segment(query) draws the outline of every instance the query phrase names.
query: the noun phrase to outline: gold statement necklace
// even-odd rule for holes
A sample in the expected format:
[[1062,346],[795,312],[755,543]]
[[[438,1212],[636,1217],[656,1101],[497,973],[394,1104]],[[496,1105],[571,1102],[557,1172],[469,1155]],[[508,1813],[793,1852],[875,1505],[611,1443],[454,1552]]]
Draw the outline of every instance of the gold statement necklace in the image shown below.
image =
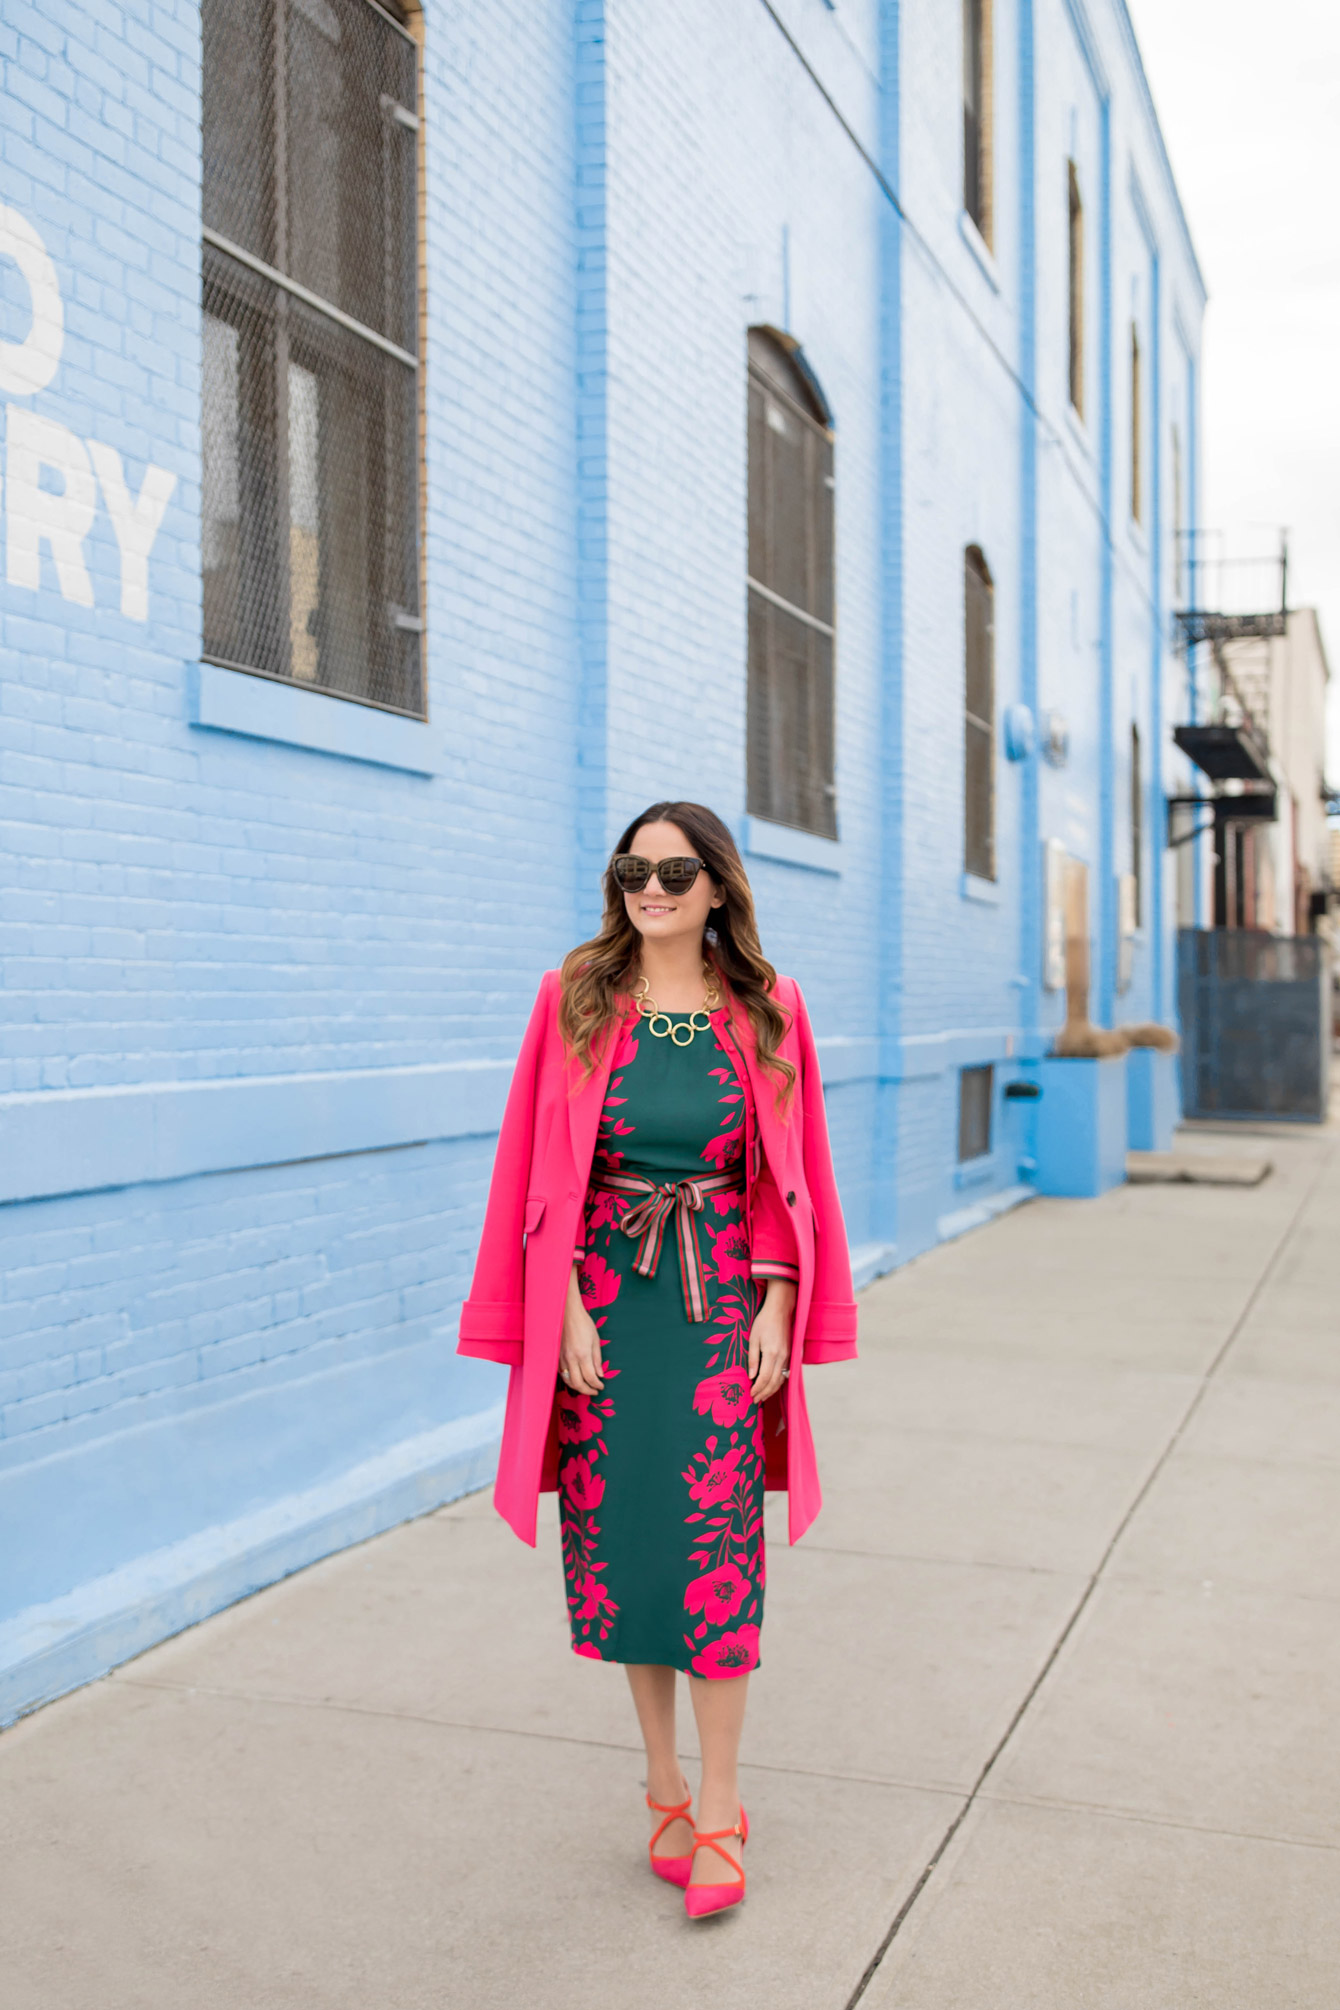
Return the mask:
[[646,976],[641,977],[634,994],[639,1014],[647,1022],[651,1034],[659,1039],[669,1037],[676,1046],[687,1047],[698,1032],[710,1031],[712,1013],[719,1009],[721,1000],[716,974],[711,965],[704,960],[703,971],[705,995],[704,1006],[689,1015],[686,1023],[676,1025],[670,1016],[662,1011],[649,995]]

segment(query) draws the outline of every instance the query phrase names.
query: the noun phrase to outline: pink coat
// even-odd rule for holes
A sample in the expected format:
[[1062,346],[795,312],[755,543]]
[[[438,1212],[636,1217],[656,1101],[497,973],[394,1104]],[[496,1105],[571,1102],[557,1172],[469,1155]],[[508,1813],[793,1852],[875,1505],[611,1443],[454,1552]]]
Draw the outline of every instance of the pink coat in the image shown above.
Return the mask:
[[[472,1290],[461,1312],[459,1353],[501,1362],[511,1369],[495,1496],[496,1507],[523,1541],[535,1544],[539,1492],[557,1485],[555,1398],[563,1313],[614,1048],[609,1039],[590,1077],[583,1084],[564,1048],[558,1026],[559,974],[544,976],[519,1054],[502,1124]],[[730,1028],[748,1073],[761,1153],[749,1152],[745,1163],[761,1165],[748,1197],[752,1245],[798,1265],[799,1280],[790,1375],[764,1409],[768,1487],[789,1490],[789,1539],[798,1541],[820,1509],[821,1495],[804,1391],[804,1365],[855,1357],[857,1316],[845,1230],[832,1166],[817,1055],[800,986],[782,976],[775,994],[791,1020],[779,1052],[797,1068],[798,1084],[788,1112],[778,1112],[775,1081],[760,1068],[746,1012],[730,1000]]]

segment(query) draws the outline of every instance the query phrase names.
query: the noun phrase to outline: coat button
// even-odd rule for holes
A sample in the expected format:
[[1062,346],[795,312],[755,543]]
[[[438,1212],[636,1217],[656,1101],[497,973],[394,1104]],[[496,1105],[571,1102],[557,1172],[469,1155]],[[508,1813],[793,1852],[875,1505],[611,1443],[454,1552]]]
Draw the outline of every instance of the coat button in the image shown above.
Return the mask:
[[793,1207],[796,1203],[796,1195],[793,1190],[787,1192],[785,1197],[787,1206]]

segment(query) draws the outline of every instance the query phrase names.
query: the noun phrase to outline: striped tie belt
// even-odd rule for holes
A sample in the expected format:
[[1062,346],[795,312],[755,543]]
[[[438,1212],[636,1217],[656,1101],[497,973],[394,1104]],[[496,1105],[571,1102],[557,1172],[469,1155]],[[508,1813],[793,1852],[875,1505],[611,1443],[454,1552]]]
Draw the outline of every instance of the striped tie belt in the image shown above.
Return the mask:
[[707,1291],[697,1233],[697,1217],[703,1210],[708,1196],[730,1192],[743,1193],[738,1172],[658,1184],[646,1176],[630,1173],[602,1172],[592,1177],[592,1189],[633,1198],[634,1203],[625,1211],[618,1225],[624,1233],[638,1242],[633,1268],[638,1275],[655,1277],[669,1217],[673,1212],[687,1318],[691,1323],[705,1323],[708,1317]]

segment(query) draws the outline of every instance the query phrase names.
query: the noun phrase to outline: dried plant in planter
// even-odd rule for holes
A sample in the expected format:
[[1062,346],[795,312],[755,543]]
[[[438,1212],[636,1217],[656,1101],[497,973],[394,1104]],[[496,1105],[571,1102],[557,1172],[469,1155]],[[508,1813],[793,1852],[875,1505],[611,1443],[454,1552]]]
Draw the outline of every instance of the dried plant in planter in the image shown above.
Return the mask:
[[1163,1053],[1172,1054],[1178,1051],[1180,1043],[1177,1034],[1171,1029],[1153,1021],[1124,1026],[1120,1029],[1128,1046],[1132,1048],[1150,1048]]
[[1078,1021],[1068,1020],[1058,1033],[1052,1051],[1056,1058],[1102,1058],[1125,1053],[1128,1044],[1123,1030],[1110,1030],[1097,1027],[1086,1019]]
[[1178,1038],[1172,1030],[1151,1021],[1108,1030],[1095,1026],[1089,1018],[1090,970],[1086,894],[1082,881],[1077,881],[1074,891],[1076,906],[1068,924],[1066,951],[1066,1020],[1056,1037],[1052,1051],[1056,1058],[1103,1058],[1119,1055],[1135,1047],[1150,1048],[1167,1053],[1178,1051]]

